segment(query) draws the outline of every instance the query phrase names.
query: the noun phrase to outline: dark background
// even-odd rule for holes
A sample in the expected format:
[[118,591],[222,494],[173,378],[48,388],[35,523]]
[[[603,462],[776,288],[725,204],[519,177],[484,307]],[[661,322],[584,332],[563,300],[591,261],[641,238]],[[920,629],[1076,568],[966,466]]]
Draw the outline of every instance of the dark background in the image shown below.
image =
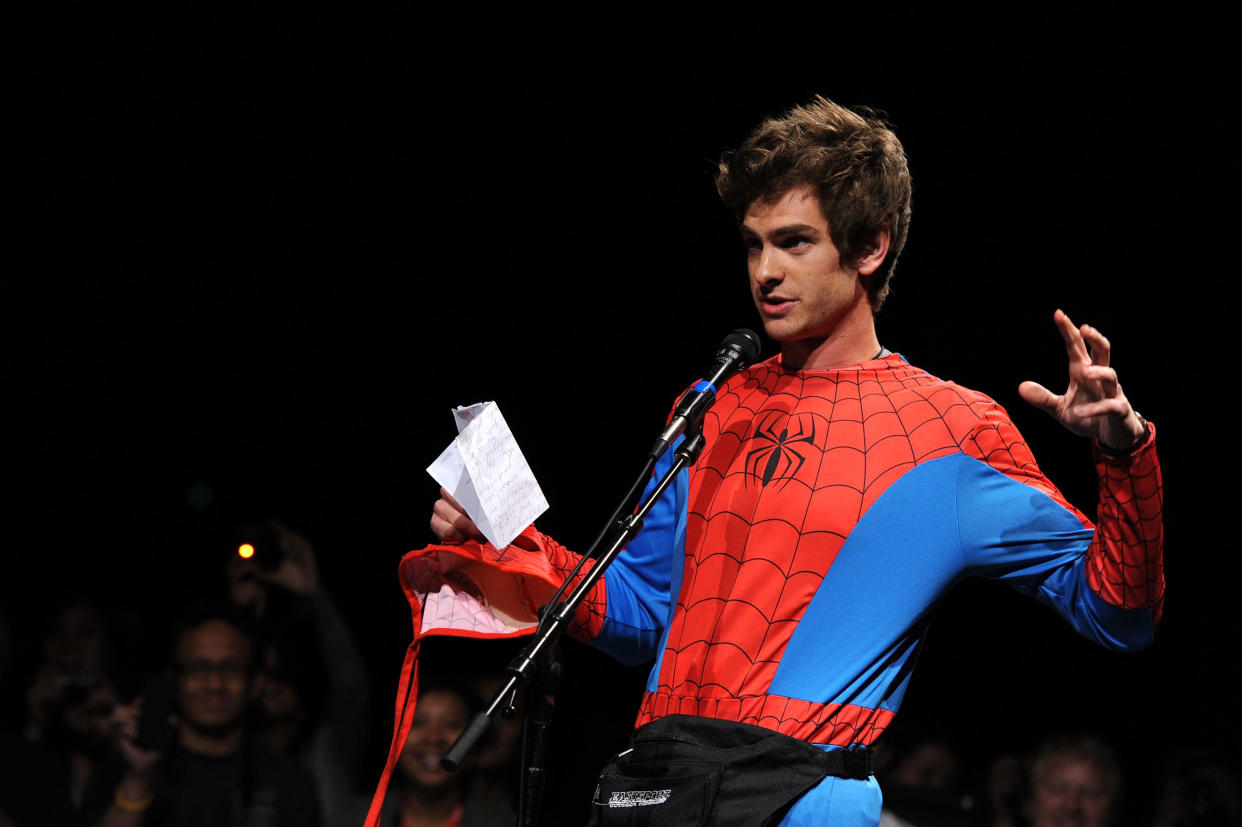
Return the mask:
[[[1106,654],[1081,641],[1052,613],[994,583],[964,583],[940,609],[902,716],[912,727],[951,730],[979,760],[1061,729],[1094,729],[1123,749],[1141,783],[1156,772],[1152,748],[1175,742],[1228,744],[1237,733],[1234,591],[1238,574],[1227,470],[1237,437],[1224,410],[1234,382],[1220,343],[1231,287],[1237,160],[1229,133],[1234,20],[1051,12],[776,13],[717,6],[712,20],[681,12],[483,14],[310,6],[297,11],[184,5],[34,21],[16,35],[23,41],[10,128],[18,140],[9,304],[15,489],[4,612],[25,647],[57,599],[83,591],[126,605],[153,627],[219,578],[227,534],[241,521],[275,513],[314,542],[324,578],[374,666],[377,773],[387,747],[387,711],[411,628],[395,574],[401,554],[430,540],[426,524],[437,486],[423,471],[454,435],[451,406],[497,400],[552,504],[540,527],[572,546],[586,543],[623,489],[677,393],[704,370],[717,343],[733,327],[757,327],[733,220],[713,195],[712,164],[761,118],[821,93],[841,103],[882,108],[907,146],[915,183],[913,228],[879,325],[881,342],[931,372],[990,393],[1010,411],[1051,477],[1089,513],[1096,493],[1088,446],[1018,400],[1021,379],[1061,386],[1065,357],[1050,318],[1056,306],[1106,332],[1128,396],[1157,426],[1166,481],[1169,601],[1158,641],[1143,654]],[[572,763],[592,775],[631,722],[643,676],[570,644],[560,741],[587,734]],[[452,645],[429,653],[439,667],[485,654]],[[585,697],[605,687],[602,712]],[[588,795],[566,779],[566,798]]]

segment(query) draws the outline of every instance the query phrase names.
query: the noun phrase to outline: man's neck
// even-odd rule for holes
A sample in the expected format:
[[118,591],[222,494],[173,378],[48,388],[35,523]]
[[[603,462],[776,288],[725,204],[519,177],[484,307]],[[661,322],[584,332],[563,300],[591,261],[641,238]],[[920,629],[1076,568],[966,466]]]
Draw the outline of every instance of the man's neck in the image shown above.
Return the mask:
[[202,755],[220,757],[234,754],[240,750],[244,736],[244,728],[240,725],[235,728],[223,733],[206,733],[195,729],[191,726],[183,723],[180,729],[179,743],[185,750]]
[[869,303],[864,303],[852,309],[849,314],[837,323],[826,338],[783,341],[781,348],[783,368],[795,370],[828,370],[852,366],[876,357],[881,350],[875,328],[875,322]]

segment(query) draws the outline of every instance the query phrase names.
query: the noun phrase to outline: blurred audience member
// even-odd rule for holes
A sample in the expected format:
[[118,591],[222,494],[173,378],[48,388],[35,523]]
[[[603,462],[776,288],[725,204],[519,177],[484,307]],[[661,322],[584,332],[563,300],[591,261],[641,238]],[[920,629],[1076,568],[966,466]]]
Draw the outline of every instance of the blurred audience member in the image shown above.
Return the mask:
[[70,735],[62,729],[66,722],[62,714],[66,708],[80,706],[93,691],[110,683],[108,672],[113,660],[107,625],[101,611],[90,602],[78,601],[66,606],[55,615],[43,638],[41,665],[27,693],[27,715],[24,733],[27,739],[33,741],[46,741]]
[[247,725],[247,714],[262,687],[256,664],[258,650],[245,621],[226,611],[201,612],[182,627],[174,646],[173,689],[178,717],[169,743],[145,730],[147,724],[158,730],[166,721],[149,715],[140,731],[142,705],[156,705],[156,698],[147,697],[117,709],[115,716],[117,744],[127,764],[101,824],[113,827],[144,825],[319,825],[320,817],[313,781],[299,764],[255,740]]
[[986,809],[984,823],[992,827],[1018,827],[1025,824],[1024,808],[1028,795],[1028,776],[1026,763],[1020,755],[1007,753],[993,760],[988,769],[986,780],[987,790],[985,801]]
[[961,781],[963,773],[962,762],[955,747],[944,739],[925,737],[913,740],[904,748],[899,747],[887,769],[880,774],[884,791],[884,805],[880,823],[882,827],[945,827],[968,824],[972,800],[963,793]]
[[1084,735],[1067,735],[1048,740],[1037,750],[1031,765],[1030,778],[1030,795],[1025,808],[1028,821],[1034,827],[1103,827],[1112,823],[1118,814],[1122,793],[1120,768],[1112,749],[1098,739]]
[[1231,761],[1205,751],[1196,751],[1177,756],[1166,773],[1154,827],[1203,827],[1242,824],[1242,792],[1239,781],[1239,769],[1236,759]]
[[352,634],[322,585],[313,548],[305,537],[272,519],[259,533],[259,551],[248,560],[233,554],[227,566],[231,601],[261,623],[270,644],[262,664],[263,682],[259,695],[256,737],[274,749],[298,758],[313,773],[326,823],[337,823],[362,785],[356,774],[368,745],[369,689],[366,667]]
[[509,806],[473,796],[468,792],[471,761],[456,772],[448,772],[441,765],[442,756],[466,728],[478,710],[479,703],[466,687],[448,683],[427,682],[420,690],[410,731],[383,807],[381,823],[411,827],[511,827],[516,821],[515,811]]
[[0,786],[0,811],[15,824],[72,824],[88,822],[99,816],[105,806],[91,792],[100,782],[101,768],[107,763],[111,742],[111,719],[117,700],[114,644],[103,611],[90,601],[76,600],[55,613],[41,641],[39,664],[25,694],[26,710],[21,736],[9,735],[0,746],[5,770]]

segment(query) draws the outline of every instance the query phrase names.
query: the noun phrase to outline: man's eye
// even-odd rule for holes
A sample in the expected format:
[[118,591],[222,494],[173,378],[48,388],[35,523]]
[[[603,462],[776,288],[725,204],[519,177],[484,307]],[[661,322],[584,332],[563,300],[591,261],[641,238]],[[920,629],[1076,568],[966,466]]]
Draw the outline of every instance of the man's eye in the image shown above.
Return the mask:
[[801,236],[791,236],[781,240],[780,246],[785,249],[793,249],[810,243],[808,238]]

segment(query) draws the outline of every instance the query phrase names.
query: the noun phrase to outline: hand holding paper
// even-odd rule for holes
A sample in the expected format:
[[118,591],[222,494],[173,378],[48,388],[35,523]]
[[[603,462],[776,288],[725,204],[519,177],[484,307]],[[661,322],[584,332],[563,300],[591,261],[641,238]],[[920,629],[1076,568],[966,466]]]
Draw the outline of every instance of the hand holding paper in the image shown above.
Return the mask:
[[498,549],[506,547],[528,525],[548,508],[548,504],[497,405],[493,401],[458,408],[452,411],[460,434],[426,470],[460,504],[487,539]]

